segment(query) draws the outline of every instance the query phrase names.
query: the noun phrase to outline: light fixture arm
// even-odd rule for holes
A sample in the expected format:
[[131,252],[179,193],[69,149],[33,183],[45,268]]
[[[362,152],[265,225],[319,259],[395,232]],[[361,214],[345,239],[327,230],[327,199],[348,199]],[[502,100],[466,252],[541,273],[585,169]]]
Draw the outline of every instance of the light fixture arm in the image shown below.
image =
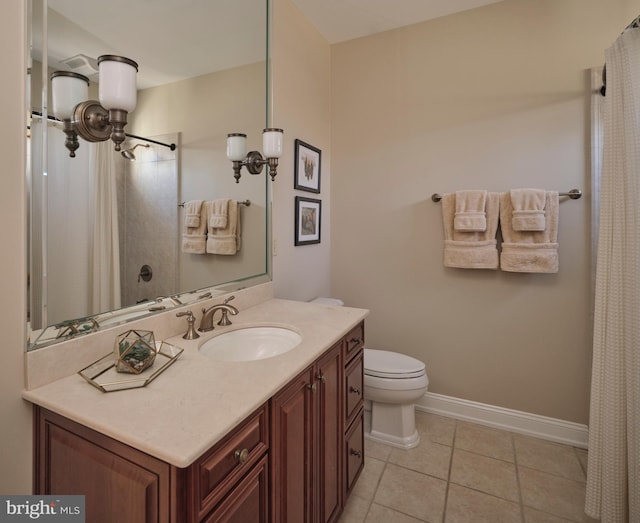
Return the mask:
[[277,173],[278,158],[267,158],[265,159],[259,151],[250,151],[243,161],[232,161],[236,183],[238,183],[241,176],[241,168],[244,166],[250,174],[255,175],[261,174],[265,165],[269,165],[269,173],[272,180],[275,180]]

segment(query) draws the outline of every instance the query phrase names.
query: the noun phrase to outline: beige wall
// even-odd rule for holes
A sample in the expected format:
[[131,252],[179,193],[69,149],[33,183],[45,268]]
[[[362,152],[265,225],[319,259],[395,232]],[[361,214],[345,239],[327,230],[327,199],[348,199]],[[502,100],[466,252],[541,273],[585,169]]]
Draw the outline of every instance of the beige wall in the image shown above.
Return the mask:
[[20,395],[24,385],[25,287],[26,278],[24,165],[25,151],[25,102],[24,87],[25,65],[24,57],[25,47],[25,2],[6,2],[3,6],[0,22],[0,66],[5,80],[1,83],[0,112],[3,116],[4,124],[0,130],[0,145],[2,161],[2,190],[0,194],[0,233],[5,246],[4,253],[0,258],[0,288],[5,299],[0,316],[0,329],[3,339],[3,352],[0,367],[0,478],[0,494],[31,493],[31,444],[32,440],[31,411]]
[[[426,362],[432,392],[582,423],[587,423],[591,358],[590,283],[590,209],[587,68],[602,65],[605,50],[640,9],[640,2],[585,0],[508,0],[495,5],[332,46],[332,226],[331,288],[349,304],[372,309],[367,325],[367,346],[405,352]],[[475,188],[502,191],[517,187],[536,187],[563,191],[579,187],[584,193],[582,200],[561,202],[559,235],[560,271],[555,276],[443,268],[441,206],[430,201],[430,194]]]
[[[289,0],[274,0],[274,26],[272,40],[273,114],[272,125],[285,129],[284,156],[280,161],[277,178],[272,185],[273,195],[273,240],[275,245],[273,263],[273,273],[276,296],[299,300],[307,300],[329,293],[329,272],[331,235],[330,224],[331,161],[330,48],[328,44]],[[294,141],[296,137],[322,150],[321,194],[293,190],[294,164]],[[294,247],[294,199],[295,195],[321,199],[322,205],[321,244]]]

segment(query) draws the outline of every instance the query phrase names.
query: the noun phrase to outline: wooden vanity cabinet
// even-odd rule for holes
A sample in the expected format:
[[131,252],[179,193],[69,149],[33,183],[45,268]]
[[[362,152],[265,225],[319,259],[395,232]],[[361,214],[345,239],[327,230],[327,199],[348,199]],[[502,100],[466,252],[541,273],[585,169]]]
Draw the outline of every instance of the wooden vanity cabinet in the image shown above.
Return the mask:
[[34,494],[85,494],[86,520],[92,523],[189,523],[220,521],[242,523],[267,523],[269,511],[268,482],[268,406],[266,405],[245,420],[187,469],[178,468],[41,407],[35,407],[35,455]]
[[342,341],[335,345],[314,364],[294,379],[272,398],[272,443],[271,447],[272,465],[272,521],[301,523],[308,522],[328,522],[337,520],[342,508],[342,490],[341,486],[342,472]]
[[92,523],[199,523],[227,522],[232,523],[329,523],[337,521],[346,500],[364,464],[362,384],[364,325],[360,324],[272,397],[268,402],[248,417],[188,468],[178,468],[87,427],[39,406],[34,406],[34,494],[85,494],[86,520]]
[[272,523],[327,523],[336,521],[341,513],[347,498],[364,465],[363,412],[363,362],[364,324],[361,323],[306,370],[274,396],[271,401],[272,419],[271,451],[272,461]]
[[171,515],[185,511],[180,504],[179,485],[183,483],[183,471],[93,430],[40,407],[35,407],[35,453],[34,494],[85,495],[86,521],[94,523],[168,523],[185,519],[176,519]]

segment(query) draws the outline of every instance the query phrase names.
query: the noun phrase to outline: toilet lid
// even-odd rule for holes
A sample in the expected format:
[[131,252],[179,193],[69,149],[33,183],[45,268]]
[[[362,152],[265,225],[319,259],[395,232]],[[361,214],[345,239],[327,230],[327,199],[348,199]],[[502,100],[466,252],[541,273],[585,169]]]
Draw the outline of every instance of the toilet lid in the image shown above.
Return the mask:
[[409,356],[394,352],[381,350],[368,349],[364,349],[364,373],[371,376],[391,378],[408,378],[417,377],[425,374],[425,364],[418,360]]

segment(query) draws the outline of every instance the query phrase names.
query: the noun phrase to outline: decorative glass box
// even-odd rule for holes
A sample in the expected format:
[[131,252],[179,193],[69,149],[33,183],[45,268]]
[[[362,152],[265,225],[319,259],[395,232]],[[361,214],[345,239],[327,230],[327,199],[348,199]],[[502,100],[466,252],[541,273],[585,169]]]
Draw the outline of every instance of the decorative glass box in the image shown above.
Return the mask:
[[115,347],[116,369],[118,372],[139,374],[147,368],[153,365],[156,355],[155,342],[153,331],[131,330],[121,334],[116,337]]

